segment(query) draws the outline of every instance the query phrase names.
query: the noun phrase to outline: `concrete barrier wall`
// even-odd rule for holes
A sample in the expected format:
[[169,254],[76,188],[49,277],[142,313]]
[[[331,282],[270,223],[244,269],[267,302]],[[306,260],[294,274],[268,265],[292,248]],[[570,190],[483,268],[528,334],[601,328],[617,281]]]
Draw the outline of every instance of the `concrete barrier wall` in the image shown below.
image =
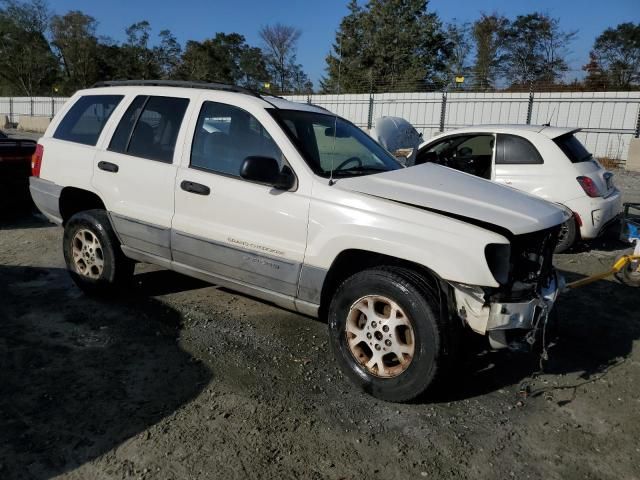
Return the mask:
[[630,142],[628,156],[626,164],[626,169],[631,171],[640,172],[640,138],[632,138]]
[[41,117],[21,115],[19,118],[18,123],[17,129],[23,131],[41,133],[45,132],[50,123],[50,118],[46,117]]

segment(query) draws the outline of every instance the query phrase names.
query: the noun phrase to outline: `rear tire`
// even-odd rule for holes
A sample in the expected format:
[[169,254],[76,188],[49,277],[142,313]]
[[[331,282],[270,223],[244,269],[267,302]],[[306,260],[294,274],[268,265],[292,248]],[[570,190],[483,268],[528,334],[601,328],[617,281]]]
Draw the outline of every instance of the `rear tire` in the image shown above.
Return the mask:
[[134,268],[134,262],[126,257],[121,251],[120,244],[113,230],[107,213],[103,210],[88,210],[75,214],[70,218],[65,227],[63,241],[63,251],[67,268],[76,285],[88,294],[97,295],[112,293],[130,282]]
[[344,373],[362,390],[382,400],[394,402],[406,402],[422,394],[439,378],[451,363],[451,350],[448,346],[451,342],[453,329],[441,320],[438,292],[420,276],[411,270],[395,267],[381,267],[356,273],[341,284],[333,296],[328,312],[330,343],[337,361]]
[[561,230],[559,236],[558,244],[556,246],[554,253],[562,253],[568,250],[575,243],[577,236],[577,227],[575,218],[572,214],[571,218],[561,225]]

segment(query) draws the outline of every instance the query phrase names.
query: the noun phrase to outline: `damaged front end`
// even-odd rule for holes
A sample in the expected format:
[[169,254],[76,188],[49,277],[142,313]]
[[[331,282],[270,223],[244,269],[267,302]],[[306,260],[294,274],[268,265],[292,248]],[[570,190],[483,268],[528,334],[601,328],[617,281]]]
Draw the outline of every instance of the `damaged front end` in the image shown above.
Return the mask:
[[487,262],[500,287],[496,288],[481,287],[449,282],[453,289],[457,315],[465,321],[472,330],[488,336],[491,346],[496,349],[505,348],[518,349],[529,348],[546,328],[549,316],[562,285],[563,281],[552,265],[553,254],[558,238],[560,226],[521,235],[510,236],[510,244],[489,244],[485,251]]

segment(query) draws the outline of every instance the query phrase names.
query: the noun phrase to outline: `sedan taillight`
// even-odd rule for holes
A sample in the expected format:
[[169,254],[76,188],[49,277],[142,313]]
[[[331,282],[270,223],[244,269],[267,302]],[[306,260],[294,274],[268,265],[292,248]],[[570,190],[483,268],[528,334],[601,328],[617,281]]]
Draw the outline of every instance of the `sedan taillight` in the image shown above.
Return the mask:
[[44,147],[38,143],[35,150],[32,156],[31,164],[32,176],[36,177],[40,176],[41,167],[43,158],[44,151]]
[[600,197],[601,193],[598,187],[595,183],[590,177],[584,176],[578,176],[576,179],[583,189],[586,194],[590,197]]

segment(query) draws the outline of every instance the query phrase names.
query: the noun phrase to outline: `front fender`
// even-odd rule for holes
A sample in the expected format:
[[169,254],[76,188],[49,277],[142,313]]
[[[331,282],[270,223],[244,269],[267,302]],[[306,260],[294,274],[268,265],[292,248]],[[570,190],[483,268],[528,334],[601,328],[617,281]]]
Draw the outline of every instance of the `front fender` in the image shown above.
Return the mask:
[[[366,204],[356,197],[348,199],[335,198],[330,201],[314,198],[311,205],[307,249],[305,257],[305,264],[328,270],[334,259],[345,250],[358,249],[395,257],[425,266],[445,280],[490,287],[499,287],[488,266],[485,256],[485,246],[490,243],[510,243],[503,235],[439,214],[403,205],[369,199]],[[334,190],[337,195],[344,195]]]

